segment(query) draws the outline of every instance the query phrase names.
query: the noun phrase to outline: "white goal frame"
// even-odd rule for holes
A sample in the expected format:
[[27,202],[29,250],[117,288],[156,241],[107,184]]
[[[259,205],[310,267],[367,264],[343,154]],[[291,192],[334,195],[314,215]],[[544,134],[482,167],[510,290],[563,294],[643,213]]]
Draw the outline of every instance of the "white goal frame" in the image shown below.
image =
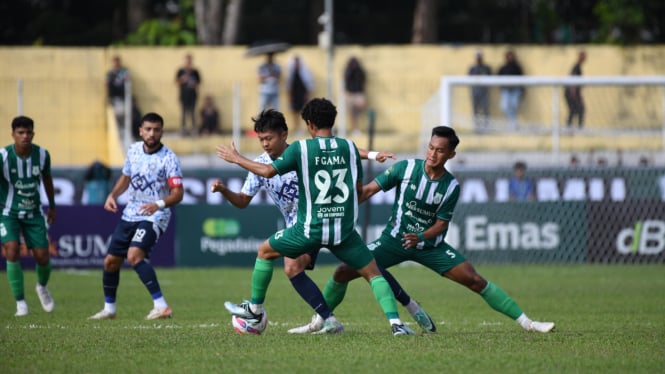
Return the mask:
[[[560,109],[561,93],[562,87],[571,86],[662,86],[661,98],[663,122],[659,133],[662,138],[663,150],[665,150],[665,76],[600,76],[588,77],[558,76],[442,76],[440,82],[440,88],[430,100],[424,105],[422,115],[423,119],[420,144],[423,150],[429,140],[430,133],[424,129],[430,129],[434,124],[430,122],[425,124],[426,120],[438,117],[438,124],[453,126],[453,98],[452,89],[459,86],[482,86],[495,87],[507,85],[527,86],[547,86],[552,88],[552,112],[551,125],[552,151],[558,154],[561,132]],[[432,111],[432,104],[438,109],[438,113]],[[650,135],[655,135],[652,131]],[[434,102],[438,101],[438,105]]]

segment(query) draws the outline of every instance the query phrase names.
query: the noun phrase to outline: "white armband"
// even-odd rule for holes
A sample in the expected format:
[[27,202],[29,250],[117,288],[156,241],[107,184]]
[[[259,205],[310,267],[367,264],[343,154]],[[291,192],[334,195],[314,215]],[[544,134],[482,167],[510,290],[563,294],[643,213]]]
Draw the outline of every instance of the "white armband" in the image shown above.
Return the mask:
[[165,208],[166,206],[165,201],[161,199],[156,201],[155,202],[155,203],[158,207],[160,210]]
[[367,156],[369,160],[376,160],[377,156],[378,156],[379,152],[375,151],[369,151]]

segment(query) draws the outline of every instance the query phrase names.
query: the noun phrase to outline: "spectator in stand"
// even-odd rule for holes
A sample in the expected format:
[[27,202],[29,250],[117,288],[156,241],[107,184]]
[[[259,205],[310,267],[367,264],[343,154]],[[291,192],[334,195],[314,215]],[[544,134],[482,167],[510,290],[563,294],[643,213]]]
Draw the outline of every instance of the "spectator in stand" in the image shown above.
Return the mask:
[[367,104],[365,89],[366,79],[366,75],[365,71],[357,57],[351,57],[347,63],[344,74],[345,88],[346,94],[347,110],[350,114],[350,133],[352,136],[356,136],[360,134],[358,127],[358,121],[361,114],[366,108]]
[[[513,85],[501,86],[501,109],[508,119],[512,130],[517,130],[517,116],[523,93],[523,87]],[[520,76],[524,74],[521,66],[518,62],[513,50],[508,50],[505,55],[505,65],[501,66],[498,72],[498,75],[503,76]]]
[[258,70],[259,84],[259,112],[269,109],[279,110],[279,87],[281,76],[281,67],[274,60],[274,53],[268,53],[266,56],[266,61],[260,65]]
[[519,161],[513,165],[513,176],[509,182],[509,199],[512,201],[533,201],[535,197],[534,188],[534,184],[531,179],[526,177],[526,171],[527,167],[525,162]]
[[[567,127],[572,128],[573,119],[577,116],[578,124],[578,128],[582,129],[583,124],[585,109],[584,101],[581,92],[581,86],[566,86],[565,91],[565,97],[567,105],[568,105],[569,113],[567,121]],[[570,73],[571,76],[582,76],[582,70],[581,65],[586,61],[586,53],[580,50],[577,60]]]
[[200,111],[201,122],[201,126],[199,130],[199,135],[203,135],[220,134],[221,132],[220,119],[219,112],[215,104],[212,96],[209,95],[204,98],[204,102],[202,107]]
[[[471,92],[473,109],[474,123],[477,130],[487,129],[488,125],[489,111],[489,86],[471,86]],[[486,76],[491,75],[491,68],[483,62],[483,55],[481,51],[477,51],[475,55],[476,62],[469,70],[468,74],[472,76]]]
[[85,190],[84,203],[88,205],[103,205],[105,202],[107,197],[111,190],[110,183],[111,175],[112,171],[109,167],[100,161],[96,160],[91,164],[86,172],[84,179],[85,181],[84,186]]
[[572,154],[569,161],[570,167],[574,168],[580,166],[580,161],[576,154]]
[[[194,132],[196,128],[195,109],[198,96],[198,88],[201,82],[201,77],[198,70],[193,66],[191,54],[187,54],[185,57],[185,61],[183,66],[177,70],[176,81],[180,88],[180,94],[179,98],[182,110],[181,113],[181,131],[183,135],[186,135]],[[186,123],[187,116],[191,119],[191,130],[188,130]]]
[[132,114],[131,112],[132,117],[131,121],[132,125],[132,135],[135,142],[141,140],[139,127],[141,126],[142,116],[143,116],[141,110],[138,105],[138,100],[137,102],[136,96],[132,96]]
[[292,129],[294,135],[303,135],[304,131],[299,125],[301,121],[300,113],[306,102],[309,101],[310,94],[313,90],[314,86],[312,76],[310,71],[300,56],[294,55],[290,60],[288,64],[288,71],[286,81],[286,85],[289,98],[289,106],[293,117],[293,121],[291,125]]
[[115,55],[112,59],[112,68],[106,73],[106,81],[108,100],[112,107],[118,123],[122,125],[124,120],[125,108],[124,100],[125,96],[125,82],[130,79],[129,72],[122,64],[121,58]]

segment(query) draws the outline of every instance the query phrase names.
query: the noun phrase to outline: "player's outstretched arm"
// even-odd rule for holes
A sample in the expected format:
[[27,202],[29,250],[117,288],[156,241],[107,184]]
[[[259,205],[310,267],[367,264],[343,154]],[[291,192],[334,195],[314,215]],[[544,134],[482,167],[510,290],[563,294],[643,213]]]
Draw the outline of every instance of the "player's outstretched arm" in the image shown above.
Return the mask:
[[118,208],[116,198],[126,191],[128,189],[130,182],[130,178],[128,175],[122,174],[109,194],[104,205],[104,209],[111,212],[116,213]]
[[237,149],[232,141],[231,146],[220,145],[216,147],[216,152],[217,156],[230,163],[236,164],[249,171],[266,178],[271,178],[277,174],[276,170],[269,164],[265,164],[253,161],[246,158],[237,152]]
[[396,156],[392,152],[384,151],[376,152],[378,151],[370,151],[363,149],[358,148],[359,156],[363,159],[375,160],[381,163],[385,162],[389,158],[396,160]]
[[359,191],[359,203],[361,203],[367,200],[372,196],[381,190],[379,186],[375,181],[372,181],[367,184],[362,186],[362,187]]
[[219,180],[212,181],[211,188],[211,192],[218,192],[222,194],[231,204],[238,208],[242,209],[247,207],[252,200],[253,196],[246,195],[242,193],[238,193],[230,190],[224,183]]
[[51,174],[44,174],[42,177],[43,186],[47,196],[48,202],[47,219],[47,223],[50,225],[54,223],[56,218],[55,195],[54,191],[53,180]]

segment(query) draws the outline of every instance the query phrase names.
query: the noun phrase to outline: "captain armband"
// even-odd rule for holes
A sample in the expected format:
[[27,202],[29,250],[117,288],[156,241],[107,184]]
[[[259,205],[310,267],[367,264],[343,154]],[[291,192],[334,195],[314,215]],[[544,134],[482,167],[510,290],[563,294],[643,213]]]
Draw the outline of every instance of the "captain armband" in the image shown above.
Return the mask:
[[180,176],[176,176],[172,177],[169,177],[167,183],[168,183],[168,187],[171,188],[182,187],[183,183],[183,178]]

